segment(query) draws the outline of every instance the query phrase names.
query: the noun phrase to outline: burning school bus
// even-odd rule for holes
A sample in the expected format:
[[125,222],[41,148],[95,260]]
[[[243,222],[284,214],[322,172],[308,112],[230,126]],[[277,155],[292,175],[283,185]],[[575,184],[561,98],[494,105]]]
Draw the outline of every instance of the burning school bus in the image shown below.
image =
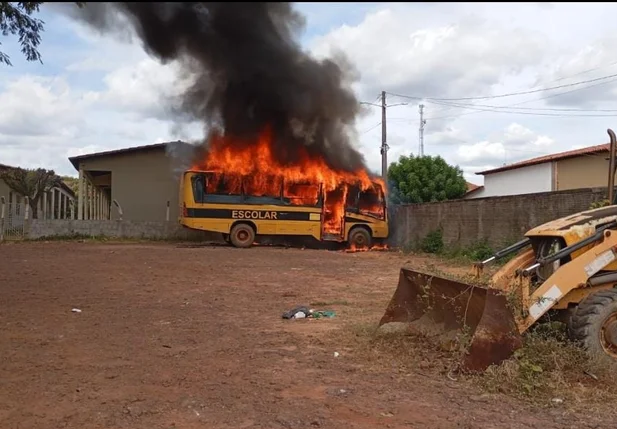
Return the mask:
[[245,248],[253,244],[257,235],[300,236],[311,237],[321,241],[345,242],[356,248],[368,248],[375,242],[389,237],[385,192],[381,179],[372,178],[363,170],[353,173],[336,171],[327,166],[321,158],[305,156],[296,163],[283,166],[272,155],[272,146],[267,134],[263,134],[256,142],[238,149],[238,145],[225,144],[223,136],[214,137],[211,142],[211,148],[205,160],[184,173],[181,183],[181,213],[179,221],[183,226],[194,229],[222,233],[226,240],[236,247]]

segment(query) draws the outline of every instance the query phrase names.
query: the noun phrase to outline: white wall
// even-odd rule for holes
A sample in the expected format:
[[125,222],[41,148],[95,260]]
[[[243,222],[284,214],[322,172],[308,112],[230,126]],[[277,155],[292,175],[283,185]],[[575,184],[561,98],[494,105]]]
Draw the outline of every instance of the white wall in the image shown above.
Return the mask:
[[497,196],[513,195],[552,191],[552,163],[549,162],[540,164],[484,175],[484,189],[473,193],[467,198],[479,198]]
[[486,192],[484,187],[481,188],[476,190],[472,193],[465,196],[464,195],[464,199],[480,198],[487,197]]

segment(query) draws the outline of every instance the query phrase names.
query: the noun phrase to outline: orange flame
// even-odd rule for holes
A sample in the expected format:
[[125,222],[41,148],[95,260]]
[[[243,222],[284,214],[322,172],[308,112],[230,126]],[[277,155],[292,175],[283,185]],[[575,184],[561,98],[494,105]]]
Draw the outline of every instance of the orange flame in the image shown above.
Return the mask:
[[389,249],[389,246],[386,244],[375,244],[370,247],[371,248],[365,247],[358,247],[354,244],[352,244],[349,248],[345,249],[345,252],[350,253],[362,252],[371,251],[385,251]]
[[[345,215],[345,205],[351,203],[347,200],[353,196],[349,192],[352,187],[362,191],[375,190],[374,184],[379,186],[384,199],[386,189],[382,178],[371,178],[366,170],[361,169],[354,172],[337,171],[328,166],[324,158],[310,155],[307,150],[297,152],[297,161],[289,165],[283,165],[273,153],[273,141],[270,129],[266,127],[255,141],[241,141],[232,137],[214,133],[210,136],[208,152],[205,159],[192,168],[195,170],[219,173],[209,179],[206,185],[206,192],[230,195],[240,195],[244,186],[244,195],[279,198],[282,184],[284,198],[292,205],[316,205],[320,195],[320,184],[323,188],[324,224],[324,233],[341,234],[341,222]],[[372,200],[366,201],[355,201],[360,212],[383,216],[383,204]]]

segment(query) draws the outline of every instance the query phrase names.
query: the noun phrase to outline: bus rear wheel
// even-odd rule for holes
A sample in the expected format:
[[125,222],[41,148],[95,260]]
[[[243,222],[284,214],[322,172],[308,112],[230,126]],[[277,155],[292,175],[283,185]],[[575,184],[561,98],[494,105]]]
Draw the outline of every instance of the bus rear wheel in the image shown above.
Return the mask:
[[236,224],[232,229],[230,233],[230,239],[231,243],[234,247],[241,248],[246,248],[251,247],[254,241],[255,237],[255,231],[250,225],[246,224]]

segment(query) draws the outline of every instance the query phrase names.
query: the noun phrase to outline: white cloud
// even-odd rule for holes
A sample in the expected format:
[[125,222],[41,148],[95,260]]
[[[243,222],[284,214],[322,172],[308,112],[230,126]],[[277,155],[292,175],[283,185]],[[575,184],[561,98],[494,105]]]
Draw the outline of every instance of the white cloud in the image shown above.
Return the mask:
[[176,64],[162,65],[153,59],[147,58],[137,63],[121,67],[112,71],[105,76],[103,80],[107,87],[102,99],[112,108],[136,113],[138,117],[145,118],[151,117],[164,120],[170,118],[169,105],[169,100],[173,97],[178,95],[179,81],[179,70]]
[[64,78],[48,78],[37,76],[23,75],[5,84],[4,90],[0,95],[0,106],[7,106],[0,110],[0,134],[7,136],[38,136],[46,134],[58,134],[68,137],[75,134],[81,120],[81,113],[91,105],[97,99],[96,94],[90,92],[80,93],[74,93]]
[[363,22],[356,26],[344,26],[314,41],[313,53],[320,56],[326,56],[338,51],[345,52],[361,73],[363,96],[368,97],[387,87],[390,92],[433,97],[455,97],[461,94],[484,93],[508,74],[516,74],[540,61],[548,46],[548,42],[541,32],[496,25],[489,20],[467,15],[461,16],[459,22],[447,22],[440,25],[425,27],[415,19],[412,7],[406,12],[385,9],[368,15]]
[[[547,87],[566,85],[563,89],[551,91],[546,99],[546,103],[553,106],[563,106],[594,109],[600,109],[605,105],[610,108],[614,107],[612,102],[617,94],[617,62],[613,54],[617,46],[617,38],[612,35],[587,44],[574,54],[566,53],[546,75],[542,77],[542,83]],[[551,96],[558,93],[558,96]]]
[[545,135],[540,135],[525,127],[517,123],[512,123],[501,133],[491,136],[486,140],[471,144],[463,144],[458,147],[455,159],[463,165],[476,165],[480,164],[495,167],[502,164],[515,162],[525,158],[529,158],[543,155],[550,152],[554,143],[553,139]]

